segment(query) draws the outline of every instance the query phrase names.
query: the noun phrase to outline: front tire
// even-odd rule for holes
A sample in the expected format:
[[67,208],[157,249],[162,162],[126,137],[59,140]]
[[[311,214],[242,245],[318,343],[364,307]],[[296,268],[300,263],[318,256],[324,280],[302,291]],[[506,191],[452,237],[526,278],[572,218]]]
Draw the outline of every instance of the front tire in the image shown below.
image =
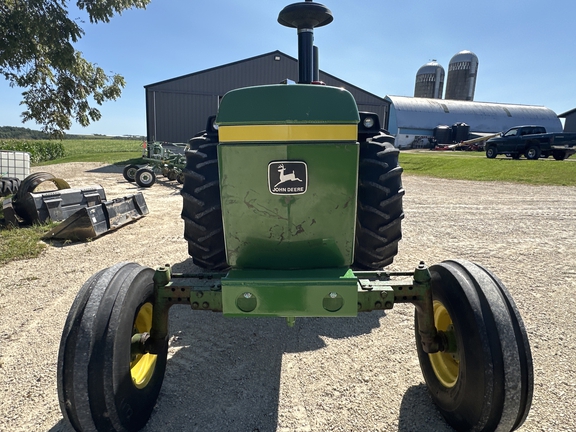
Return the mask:
[[152,186],[156,180],[156,176],[153,170],[148,167],[144,167],[137,170],[135,176],[135,180],[138,186],[147,188]]
[[498,153],[496,147],[492,145],[493,146],[488,146],[486,149],[486,157],[491,159],[496,157]]
[[493,431],[513,431],[520,427],[527,417],[531,404],[533,392],[533,369],[531,352],[526,332],[519,313],[510,295],[502,283],[492,274],[480,266],[466,261],[447,261],[430,268],[434,309],[434,320],[438,330],[453,334],[456,347],[455,352],[443,352],[428,354],[423,351],[419,334],[416,329],[417,350],[421,367],[430,395],[447,422],[456,430]]
[[165,340],[157,354],[131,355],[131,339],[134,333],[150,332],[154,298],[153,270],[133,263],[120,263],[97,274],[87,281],[78,293],[67,318],[60,345],[57,375],[58,393],[61,410],[65,420],[76,430],[138,431],[147,423],[156,402],[163,380],[166,364],[168,344]]

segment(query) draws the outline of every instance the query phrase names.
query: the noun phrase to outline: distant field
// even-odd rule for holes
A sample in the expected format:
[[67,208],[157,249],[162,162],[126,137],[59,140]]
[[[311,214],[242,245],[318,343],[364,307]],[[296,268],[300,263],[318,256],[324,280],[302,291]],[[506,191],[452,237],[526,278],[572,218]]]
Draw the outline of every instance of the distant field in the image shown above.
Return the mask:
[[68,139],[61,141],[65,149],[66,156],[62,158],[40,164],[41,165],[70,162],[100,162],[113,164],[126,162],[141,158],[142,152],[142,140],[111,139],[103,138],[101,139]]

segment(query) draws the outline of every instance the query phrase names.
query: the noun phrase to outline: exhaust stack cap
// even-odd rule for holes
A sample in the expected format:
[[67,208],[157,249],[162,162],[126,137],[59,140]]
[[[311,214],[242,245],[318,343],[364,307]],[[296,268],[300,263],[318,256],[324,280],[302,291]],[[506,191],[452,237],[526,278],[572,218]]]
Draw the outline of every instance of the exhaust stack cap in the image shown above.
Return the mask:
[[296,3],[286,6],[280,13],[278,17],[278,22],[283,26],[301,29],[302,28],[311,28],[311,29],[329,24],[333,21],[332,12],[325,6],[321,4],[313,2],[312,0],[307,0],[304,2]]

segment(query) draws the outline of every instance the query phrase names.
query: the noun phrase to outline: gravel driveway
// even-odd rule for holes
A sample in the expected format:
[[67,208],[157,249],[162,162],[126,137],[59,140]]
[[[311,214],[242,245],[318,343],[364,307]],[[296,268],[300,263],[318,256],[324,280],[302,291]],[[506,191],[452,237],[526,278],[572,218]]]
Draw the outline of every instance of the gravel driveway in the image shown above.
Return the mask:
[[[209,312],[194,312],[183,306],[171,310],[171,340],[166,376],[159,400],[146,431],[283,431],[450,431],[428,397],[415,352],[412,305],[397,305],[392,311],[362,314],[357,318],[323,319],[297,319],[295,328],[288,328],[283,319],[231,319]],[[405,176],[403,240],[393,270],[412,270],[421,259],[430,265],[452,257],[476,261],[498,274],[512,293],[528,330],[534,358],[535,386],[533,406],[522,431],[576,431],[576,410],[572,407],[576,398],[576,326],[574,316],[576,293],[576,187],[538,187],[512,184],[459,181]],[[151,215],[91,242],[52,245],[37,259],[10,263],[0,268],[0,431],[67,431],[59,410],[56,387],[56,361],[60,336],[70,305],[83,282],[96,271],[122,261],[134,261],[152,267],[171,262],[176,271],[192,271],[180,217],[181,201],[178,184],[162,180],[144,193]],[[135,193],[136,185],[125,182],[119,168],[100,164],[73,163],[41,167],[77,187],[102,184],[109,199]]]

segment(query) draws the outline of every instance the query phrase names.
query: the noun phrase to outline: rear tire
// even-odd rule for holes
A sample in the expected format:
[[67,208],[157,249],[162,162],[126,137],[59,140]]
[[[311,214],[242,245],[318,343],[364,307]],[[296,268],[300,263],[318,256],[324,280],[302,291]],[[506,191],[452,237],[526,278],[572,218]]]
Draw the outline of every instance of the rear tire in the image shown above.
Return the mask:
[[533,392],[533,369],[531,352],[526,332],[519,313],[510,295],[502,283],[492,274],[476,264],[461,260],[444,262],[430,268],[432,279],[432,292],[434,300],[434,320],[438,330],[453,332],[457,347],[454,353],[443,352],[431,354],[423,352],[416,317],[416,338],[418,355],[422,371],[432,399],[449,424],[457,430],[493,431],[497,430],[512,431],[520,427],[527,417],[531,404]]
[[404,191],[401,180],[402,169],[398,163],[399,150],[394,147],[394,137],[382,134],[360,144],[360,152],[357,215],[357,220],[355,244],[355,268],[376,270],[391,264],[398,251],[398,244],[402,237],[401,228],[401,221],[404,216],[402,202]]
[[95,275],[86,282],[78,294],[68,315],[60,345],[57,375],[58,393],[61,410],[65,420],[76,430],[136,431],[144,427],[151,414],[159,393],[165,372],[168,344],[166,339],[158,354],[131,355],[131,339],[134,333],[150,332],[154,289],[153,279],[154,270],[131,263],[120,263]]
[[184,236],[188,244],[188,251],[195,264],[203,268],[215,270],[222,270],[228,268],[226,259],[222,215],[221,210],[217,150],[218,141],[205,136],[191,138],[190,149],[186,151],[186,166],[183,172],[184,182],[182,190],[183,206],[181,216],[185,224]]
[[566,157],[566,152],[564,151],[560,151],[557,150],[553,151],[552,155],[555,160],[561,161],[565,159]]
[[529,160],[536,160],[540,157],[541,151],[539,147],[535,145],[531,145],[526,149],[525,153],[525,157]]

